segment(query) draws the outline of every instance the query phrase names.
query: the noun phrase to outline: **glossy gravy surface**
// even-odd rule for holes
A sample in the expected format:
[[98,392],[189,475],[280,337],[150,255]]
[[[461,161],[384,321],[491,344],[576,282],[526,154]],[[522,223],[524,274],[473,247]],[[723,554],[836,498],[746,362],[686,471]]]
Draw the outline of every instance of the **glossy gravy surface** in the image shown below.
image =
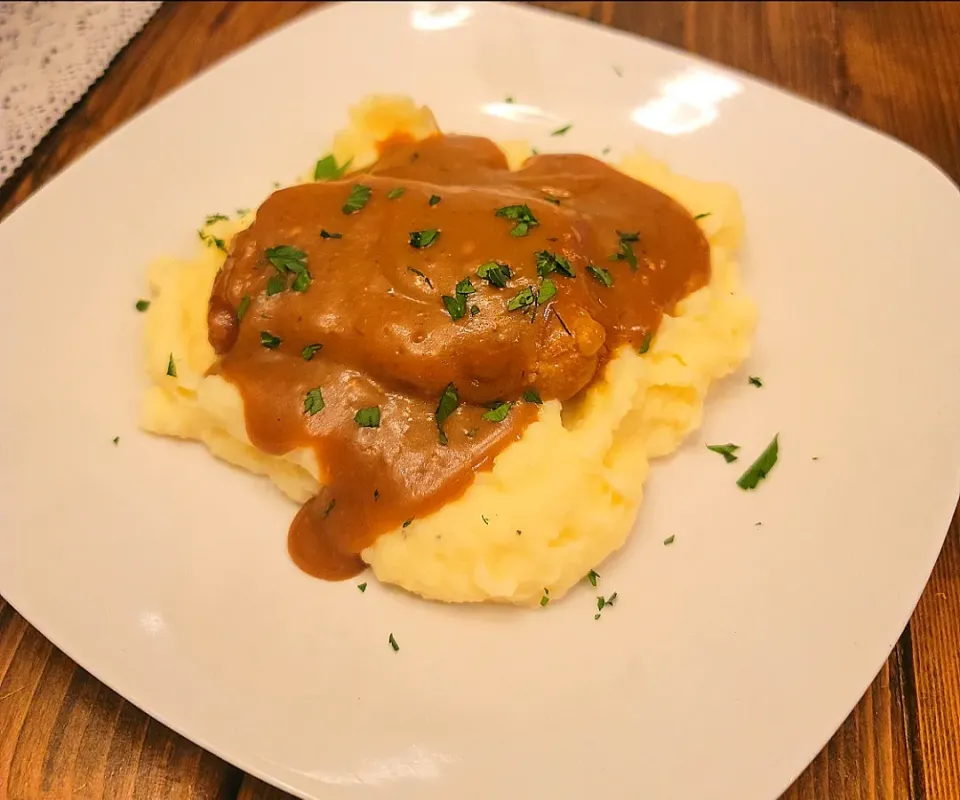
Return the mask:
[[312,448],[322,469],[320,493],[302,507],[291,525],[288,548],[295,562],[310,574],[329,579],[349,578],[364,568],[359,553],[383,533],[437,509],[458,495],[538,414],[537,398],[567,400],[591,384],[611,351],[626,343],[643,351],[665,311],[709,279],[709,246],[690,214],[672,199],[592,158],[579,155],[540,155],[511,173],[499,148],[487,138],[439,135],[420,142],[390,141],[374,167],[343,180],[300,185],[273,193],[258,210],[254,224],[236,236],[209,298],[209,339],[219,357],[214,369],[241,392],[250,442],[266,453],[282,455],[296,448]]

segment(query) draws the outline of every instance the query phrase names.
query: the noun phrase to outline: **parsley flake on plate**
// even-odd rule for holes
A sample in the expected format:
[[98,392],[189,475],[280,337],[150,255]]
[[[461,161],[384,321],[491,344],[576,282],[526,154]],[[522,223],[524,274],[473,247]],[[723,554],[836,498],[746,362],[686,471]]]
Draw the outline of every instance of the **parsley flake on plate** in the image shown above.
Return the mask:
[[675,535],[671,534],[673,535],[668,536],[662,543],[666,546],[671,545],[675,540]]
[[758,388],[762,388],[763,384],[762,380],[758,377],[754,376],[748,376],[748,383]]
[[342,239],[343,237],[342,233],[334,232],[329,232],[325,229],[321,228],[320,233],[320,237],[323,239]]
[[236,312],[237,322],[242,321],[250,305],[250,298],[248,295],[244,295],[241,299]]
[[150,301],[142,299],[140,299],[136,302],[135,307],[138,312],[146,312],[150,305]]
[[640,355],[646,354],[649,350],[653,335],[652,331],[647,331],[641,341],[638,351]]
[[572,122],[566,125],[551,132],[550,136],[561,136],[566,134],[572,127]]
[[744,490],[755,489],[759,482],[765,478],[778,460],[778,433],[761,454],[737,481],[737,485]]
[[543,401],[537,391],[533,389],[524,390],[522,397],[525,402],[538,405],[542,405]]
[[438,195],[432,194],[428,201],[428,205],[432,207],[440,203],[442,198]]
[[172,353],[170,353],[166,373],[166,375],[172,377],[177,378],[177,371],[175,361]]
[[600,576],[595,570],[591,569],[588,573],[586,577],[590,584],[595,587],[597,586],[597,582]]
[[364,583],[358,584],[357,587],[361,593],[365,592],[365,591],[367,587],[367,583],[365,581]]
[[390,633],[388,640],[389,645],[390,645],[394,652],[398,652],[400,648],[395,638],[393,633]]
[[722,455],[727,464],[737,460],[738,456],[734,453],[740,449],[738,445],[730,443],[725,444],[706,445],[707,449],[718,454]]
[[396,187],[388,192],[386,196],[388,200],[392,200],[397,199],[402,196],[405,192],[405,187]]

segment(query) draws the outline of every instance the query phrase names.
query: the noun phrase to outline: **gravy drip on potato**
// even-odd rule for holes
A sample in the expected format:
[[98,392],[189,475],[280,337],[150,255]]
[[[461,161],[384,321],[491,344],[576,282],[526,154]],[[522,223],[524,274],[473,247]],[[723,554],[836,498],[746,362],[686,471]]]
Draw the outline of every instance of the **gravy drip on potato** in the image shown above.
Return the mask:
[[589,387],[612,351],[625,344],[644,352],[665,311],[709,280],[709,247],[692,215],[669,197],[593,158],[580,155],[536,155],[511,172],[501,151],[490,139],[439,134],[419,142],[397,139],[382,144],[380,159],[365,172],[276,191],[259,207],[254,224],[236,236],[209,298],[208,332],[218,358],[213,370],[235,385],[243,397],[248,437],[258,449],[278,456],[297,448],[312,448],[322,469],[320,493],[304,505],[292,523],[288,543],[293,560],[309,574],[328,579],[347,579],[363,569],[360,553],[380,535],[426,515],[458,496],[537,416],[539,400],[568,400]]

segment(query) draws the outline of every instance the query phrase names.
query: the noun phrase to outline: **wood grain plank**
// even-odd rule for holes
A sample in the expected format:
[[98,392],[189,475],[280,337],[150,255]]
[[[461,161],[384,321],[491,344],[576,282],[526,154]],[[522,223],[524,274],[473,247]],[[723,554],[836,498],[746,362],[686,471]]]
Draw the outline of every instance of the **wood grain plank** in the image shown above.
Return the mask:
[[242,774],[154,721],[83,671],[8,607],[0,608],[0,739],[0,796],[6,800],[38,800],[42,798],[191,798],[209,800],[233,797]]

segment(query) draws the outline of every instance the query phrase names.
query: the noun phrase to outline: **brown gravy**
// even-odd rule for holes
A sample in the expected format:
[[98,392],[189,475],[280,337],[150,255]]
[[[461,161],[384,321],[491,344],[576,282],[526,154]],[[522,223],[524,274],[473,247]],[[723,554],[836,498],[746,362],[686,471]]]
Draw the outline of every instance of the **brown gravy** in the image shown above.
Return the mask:
[[[290,527],[289,548],[293,560],[312,576],[342,580],[363,570],[359,553],[382,533],[436,510],[454,497],[537,417],[535,398],[568,400],[590,384],[611,351],[626,342],[643,350],[665,311],[709,279],[708,243],[688,212],[670,198],[592,158],[579,155],[540,155],[511,173],[498,146],[484,138],[439,135],[420,142],[396,140],[384,144],[380,160],[363,174],[276,191],[262,204],[251,227],[237,235],[214,284],[209,307],[209,339],[220,358],[213,369],[236,386],[243,398],[249,439],[263,452],[280,455],[299,447],[312,448],[323,470],[321,492],[301,509]],[[455,409],[438,424],[440,398]]]

